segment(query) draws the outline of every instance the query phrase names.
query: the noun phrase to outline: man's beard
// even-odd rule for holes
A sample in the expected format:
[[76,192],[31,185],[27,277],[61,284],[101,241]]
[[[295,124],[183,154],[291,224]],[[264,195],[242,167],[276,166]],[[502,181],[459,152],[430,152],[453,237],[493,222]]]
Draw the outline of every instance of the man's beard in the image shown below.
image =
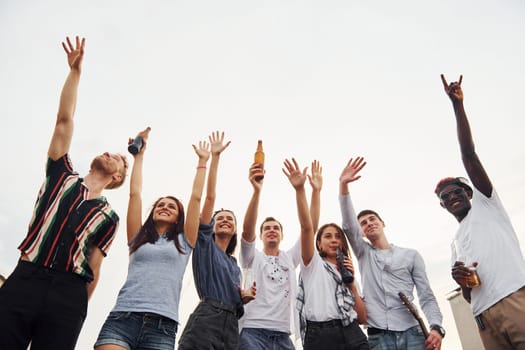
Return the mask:
[[105,175],[112,175],[114,172],[109,169],[108,168],[107,162],[100,158],[102,157],[97,157],[95,158],[94,158],[91,164],[91,169],[101,173]]

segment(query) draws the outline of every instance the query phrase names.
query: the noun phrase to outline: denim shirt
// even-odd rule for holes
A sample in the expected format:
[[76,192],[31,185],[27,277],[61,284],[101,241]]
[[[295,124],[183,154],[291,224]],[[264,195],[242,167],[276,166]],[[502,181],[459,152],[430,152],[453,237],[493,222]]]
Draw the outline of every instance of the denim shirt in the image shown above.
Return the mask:
[[240,293],[238,287],[240,284],[240,269],[235,258],[227,254],[219,247],[215,244],[213,236],[213,220],[209,225],[200,223],[197,242],[193,251],[192,262],[195,285],[199,296],[201,300],[206,297],[212,298],[220,301],[228,305],[237,306],[241,305]]

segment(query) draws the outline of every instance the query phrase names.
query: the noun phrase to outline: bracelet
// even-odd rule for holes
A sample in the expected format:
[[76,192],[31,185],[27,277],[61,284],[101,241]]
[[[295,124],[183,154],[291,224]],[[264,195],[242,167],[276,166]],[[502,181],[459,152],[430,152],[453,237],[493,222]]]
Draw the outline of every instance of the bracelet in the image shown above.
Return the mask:
[[205,166],[197,166],[196,169],[207,169],[207,167]]

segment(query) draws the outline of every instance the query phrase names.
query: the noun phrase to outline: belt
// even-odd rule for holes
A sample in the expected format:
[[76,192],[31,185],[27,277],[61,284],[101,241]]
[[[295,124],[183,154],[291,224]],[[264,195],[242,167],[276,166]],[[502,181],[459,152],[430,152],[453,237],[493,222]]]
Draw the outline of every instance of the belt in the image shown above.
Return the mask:
[[[486,327],[484,323],[483,317],[483,313],[484,313],[489,309],[487,309],[475,317],[474,317],[478,327],[480,331],[483,331],[485,328]],[[511,296],[512,294],[517,293],[525,289],[525,286],[522,286],[517,290],[513,292],[505,297],[501,299],[496,303],[493,306],[506,298]],[[490,309],[492,306],[489,308]]]
[[368,327],[367,329],[367,333],[369,336],[372,335],[379,334],[383,334],[384,332],[384,330],[372,327]]
[[320,322],[314,321],[306,321],[307,323],[307,327],[316,328],[328,328],[343,327],[341,320],[337,319],[332,320]]
[[222,301],[215,299],[207,297],[201,298],[201,302],[222,310],[229,312],[235,315],[238,319],[241,318],[244,313],[244,309],[242,304],[236,305],[230,305],[222,302]]
[[59,270],[25,260],[19,259],[17,265],[17,269],[20,271],[25,271],[29,272],[34,275],[40,276],[44,276],[50,278],[58,277],[68,279],[72,281],[77,281],[84,284],[87,283],[86,279],[80,275],[71,271],[65,271]]
[[163,320],[170,321],[174,321],[174,320],[165,316],[154,313],[148,312],[137,313],[139,314],[142,314],[143,318],[146,319]]

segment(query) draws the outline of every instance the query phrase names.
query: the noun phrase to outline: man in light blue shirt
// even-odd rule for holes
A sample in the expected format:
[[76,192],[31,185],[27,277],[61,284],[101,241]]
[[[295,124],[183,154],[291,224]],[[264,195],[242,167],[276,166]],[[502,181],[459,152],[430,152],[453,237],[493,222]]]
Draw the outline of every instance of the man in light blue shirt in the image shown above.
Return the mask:
[[[372,210],[365,210],[356,215],[349,193],[348,184],[360,178],[357,174],[366,164],[363,158],[359,157],[354,160],[351,159],[345,167],[340,177],[340,194],[339,199],[343,222],[342,226],[355,254],[358,259],[362,279],[363,293],[368,315],[368,338],[370,349],[377,350],[439,349],[445,333],[441,325],[442,315],[427,278],[424,262],[420,254],[414,249],[399,247],[389,243],[384,231],[385,225],[379,214]],[[414,287],[416,287],[420,305],[427,319],[431,329],[426,339],[417,319],[411,314],[398,296],[401,291],[412,303]]]

